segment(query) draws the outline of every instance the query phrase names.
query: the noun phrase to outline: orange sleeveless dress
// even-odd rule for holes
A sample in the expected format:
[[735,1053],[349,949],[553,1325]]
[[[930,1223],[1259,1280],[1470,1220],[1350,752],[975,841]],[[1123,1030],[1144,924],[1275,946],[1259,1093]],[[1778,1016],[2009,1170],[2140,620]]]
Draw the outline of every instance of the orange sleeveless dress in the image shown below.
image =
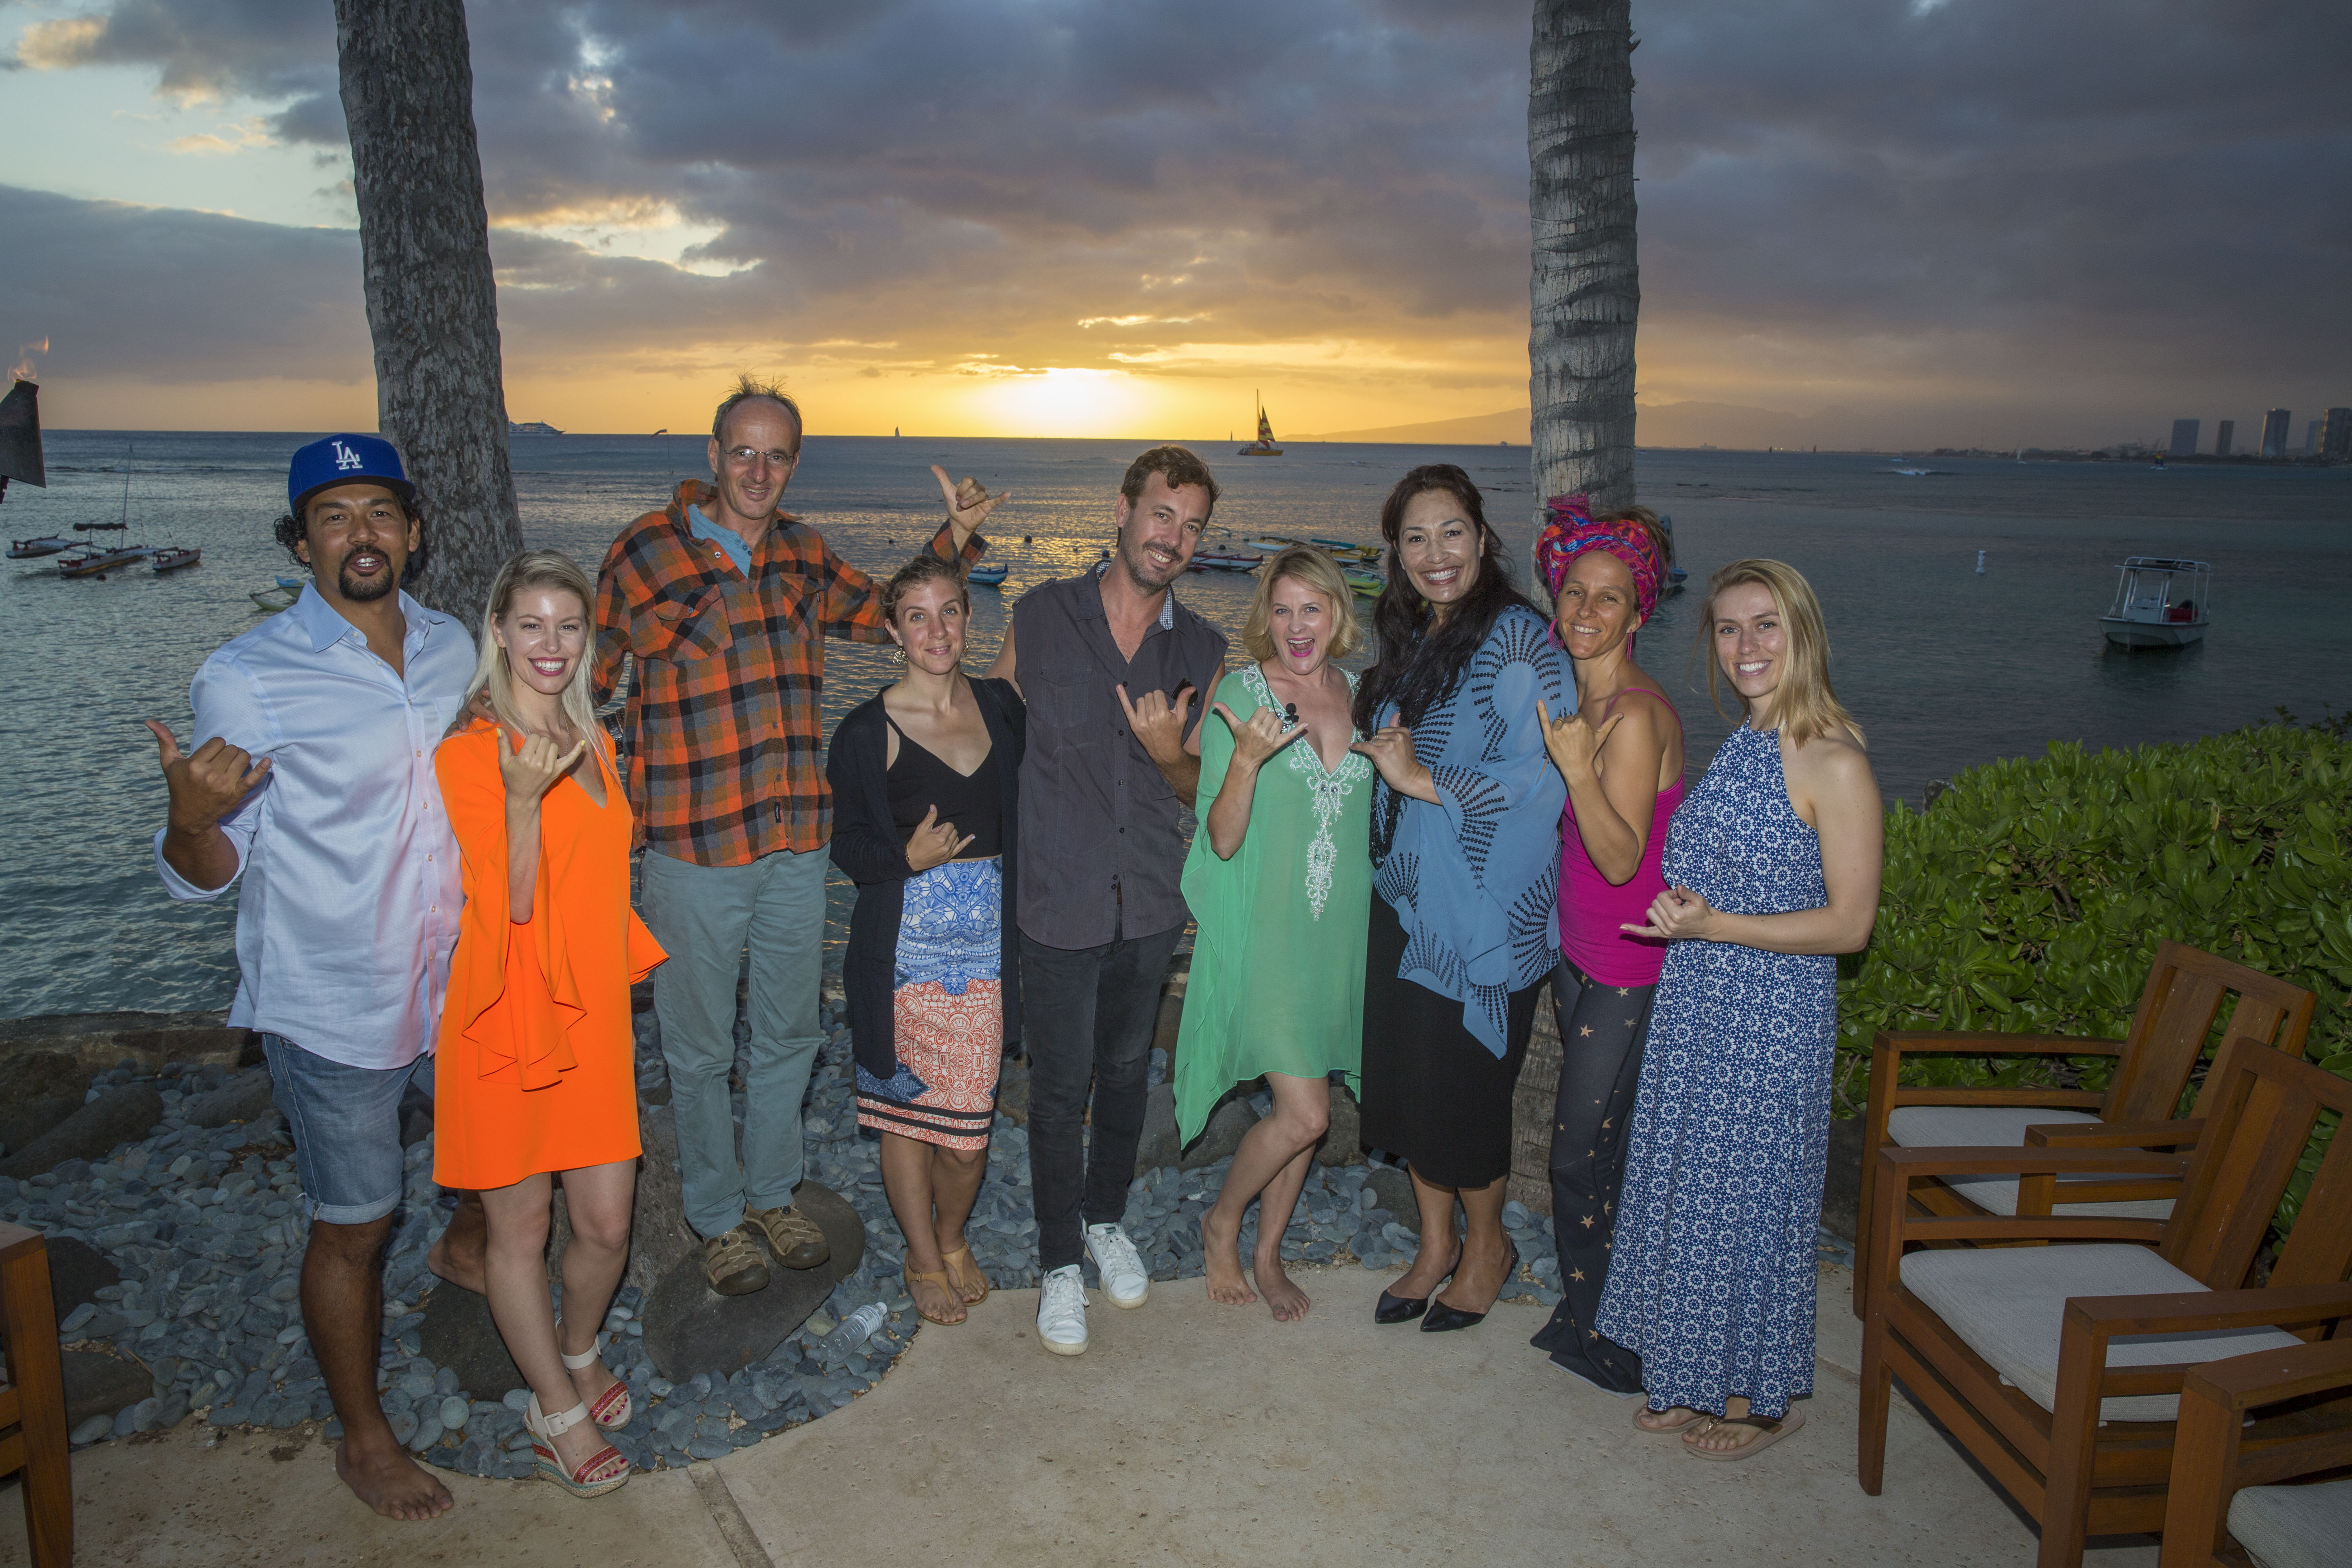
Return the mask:
[[530,1175],[634,1159],[640,1154],[629,988],[667,957],[630,905],[631,810],[609,761],[594,747],[607,803],[600,809],[574,778],[560,779],[541,800],[541,855],[531,920],[517,925],[509,918],[504,788],[496,747],[508,742],[489,721],[480,721],[439,745],[435,770],[461,854],[465,904],[436,1040],[435,1180],[444,1185],[472,1190],[507,1186]]

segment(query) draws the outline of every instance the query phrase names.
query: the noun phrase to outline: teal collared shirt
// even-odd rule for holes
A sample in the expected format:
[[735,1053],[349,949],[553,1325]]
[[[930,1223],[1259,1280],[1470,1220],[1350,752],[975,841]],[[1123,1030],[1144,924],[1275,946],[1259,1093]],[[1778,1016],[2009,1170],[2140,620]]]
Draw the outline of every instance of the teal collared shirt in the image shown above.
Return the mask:
[[747,578],[751,575],[751,548],[735,531],[711,523],[697,507],[689,505],[687,510],[687,520],[690,533],[697,538],[717,543],[725,551],[740,573]]

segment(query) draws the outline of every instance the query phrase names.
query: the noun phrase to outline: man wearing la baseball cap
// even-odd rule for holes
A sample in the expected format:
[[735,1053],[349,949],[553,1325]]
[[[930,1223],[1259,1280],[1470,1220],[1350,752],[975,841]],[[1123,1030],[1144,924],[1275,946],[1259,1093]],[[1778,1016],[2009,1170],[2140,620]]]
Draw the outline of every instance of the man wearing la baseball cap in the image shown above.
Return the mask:
[[[195,747],[184,753],[165,724],[150,720],[169,793],[168,823],[153,840],[158,875],[174,900],[214,900],[247,870],[236,931],[240,981],[228,1022],[259,1034],[278,1104],[290,1129],[309,1231],[299,1285],[303,1322],[326,1394],[344,1429],[337,1471],[361,1499],[389,1518],[429,1520],[452,1506],[450,1492],[406,1454],[383,1416],[374,1386],[382,1307],[381,1256],[404,1194],[398,1107],[410,1083],[431,1092],[431,1045],[462,906],[459,857],[432,773],[432,753],[458,709],[477,658],[466,628],[401,593],[399,580],[423,542],[415,491],[391,443],[348,433],[306,445],[293,455],[277,538],[313,574],[292,606],[214,651],[191,683]],[[456,1225],[444,1244],[464,1251],[469,1237]]]

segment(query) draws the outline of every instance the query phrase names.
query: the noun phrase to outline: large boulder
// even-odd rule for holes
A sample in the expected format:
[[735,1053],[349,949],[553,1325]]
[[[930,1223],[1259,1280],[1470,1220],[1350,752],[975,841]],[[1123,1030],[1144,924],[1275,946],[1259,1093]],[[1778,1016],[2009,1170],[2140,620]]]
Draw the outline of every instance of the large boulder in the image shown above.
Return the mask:
[[112,1415],[129,1405],[135,1405],[155,1392],[152,1376],[143,1362],[113,1347],[91,1342],[66,1347],[60,1351],[60,1363],[67,1408],[67,1426],[68,1430],[99,1415]]
[[1372,1163],[1364,1185],[1377,1194],[1377,1206],[1389,1212],[1400,1225],[1416,1237],[1420,1234],[1421,1219],[1418,1203],[1409,1173],[1402,1169],[1390,1164]]
[[79,1108],[70,1115],[0,1162],[0,1176],[21,1180],[45,1172],[71,1158],[99,1160],[121,1142],[143,1138],[163,1119],[164,1107],[158,1092],[147,1083],[119,1086]]
[[213,1089],[184,1101],[180,1111],[191,1125],[207,1129],[250,1121],[275,1110],[272,1080],[266,1068],[238,1072]]
[[819,1184],[805,1181],[795,1194],[795,1206],[824,1230],[832,1254],[826,1264],[802,1271],[772,1265],[768,1287],[746,1296],[721,1297],[709,1289],[698,1243],[656,1279],[640,1312],[647,1352],[660,1373],[677,1382],[702,1371],[721,1376],[764,1357],[802,1324],[861,1263],[866,1243],[863,1222],[845,1199]]
[[1260,1120],[1251,1101],[1236,1093],[1213,1110],[1201,1136],[1181,1155],[1178,1163],[1185,1171],[1203,1168],[1233,1154],[1239,1146],[1242,1137]]
[[1165,1082],[1150,1087],[1147,1095],[1145,1118],[1139,1142],[1134,1174],[1139,1176],[1151,1170],[1178,1163],[1183,1155],[1171,1085]]
[[112,1261],[86,1243],[69,1237],[49,1236],[46,1243],[52,1299],[57,1320],[62,1322],[79,1305],[97,1302],[96,1291],[105,1286],[121,1284],[121,1272]]
[[417,1325],[421,1352],[436,1364],[456,1371],[459,1386],[476,1399],[495,1401],[524,1383],[490,1314],[486,1296],[444,1282],[436,1286],[418,1304],[422,1321]]
[[1334,1081],[1329,1086],[1329,1118],[1327,1131],[1316,1151],[1316,1163],[1328,1167],[1351,1165],[1365,1163],[1359,1104],[1343,1084]]
[[93,1069],[78,1056],[62,1051],[35,1049],[0,1062],[0,1146],[12,1151],[31,1142],[78,1110],[85,1099]]

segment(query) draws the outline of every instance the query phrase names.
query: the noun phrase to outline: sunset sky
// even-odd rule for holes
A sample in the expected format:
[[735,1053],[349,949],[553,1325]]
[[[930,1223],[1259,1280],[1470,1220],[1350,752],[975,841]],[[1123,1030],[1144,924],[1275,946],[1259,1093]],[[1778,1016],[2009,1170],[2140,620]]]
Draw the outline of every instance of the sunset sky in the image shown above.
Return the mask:
[[[583,431],[695,427],[737,369],[782,374],[821,432],[1209,437],[1245,430],[1261,388],[1283,435],[1359,430],[1526,408],[1528,5],[1467,0],[684,0],[662,5],[505,0],[470,10],[477,110],[498,269],[509,414]],[[2159,436],[2176,416],[2258,428],[2263,409],[2351,404],[2352,11],[2130,0],[1636,0],[1643,440],[1738,443],[1759,416],[1830,445],[2093,443]],[[0,354],[22,344],[52,426],[201,429],[373,426],[374,404],[329,0],[0,1]]]

